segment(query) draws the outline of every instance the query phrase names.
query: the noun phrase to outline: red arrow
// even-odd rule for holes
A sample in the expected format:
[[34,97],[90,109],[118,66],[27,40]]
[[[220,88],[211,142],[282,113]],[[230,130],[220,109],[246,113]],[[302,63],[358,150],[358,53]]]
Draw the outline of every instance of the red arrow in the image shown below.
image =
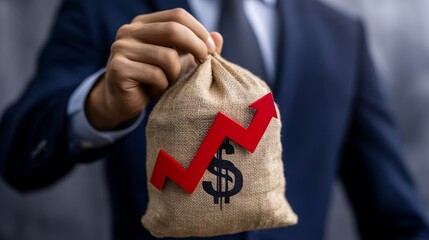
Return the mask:
[[161,190],[164,184],[166,177],[168,177],[175,182],[191,195],[196,188],[214,155],[226,137],[231,139],[244,148],[253,153],[266,130],[272,118],[278,118],[273,99],[272,93],[269,93],[264,96],[249,106],[257,110],[248,128],[242,126],[232,119],[224,114],[219,112],[195,156],[187,169],[183,167],[172,157],[168,153],[161,149],[158,155],[150,181],[155,187]]

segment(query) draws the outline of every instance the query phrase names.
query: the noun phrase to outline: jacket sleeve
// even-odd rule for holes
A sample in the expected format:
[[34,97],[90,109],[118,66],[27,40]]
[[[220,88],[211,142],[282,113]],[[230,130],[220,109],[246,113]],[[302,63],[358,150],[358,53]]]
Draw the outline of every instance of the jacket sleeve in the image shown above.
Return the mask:
[[95,159],[101,155],[102,149],[86,153],[85,156],[74,157],[69,154],[68,143],[68,124],[67,107],[70,96],[79,83],[88,76],[104,66],[108,52],[102,50],[105,40],[97,39],[97,12],[92,10],[97,8],[90,6],[94,1],[65,0],[60,9],[49,40],[41,53],[38,63],[37,72],[27,88],[17,102],[12,105],[3,115],[0,125],[0,171],[6,181],[19,190],[25,191],[46,186],[63,176],[74,166],[78,159],[83,161]]
[[424,209],[418,198],[416,189],[404,164],[400,141],[396,127],[382,91],[369,56],[362,27],[360,29],[358,54],[359,58],[358,75],[358,83],[352,119],[343,154],[343,158],[340,170],[341,177],[348,196],[354,209],[360,231],[363,239],[429,239],[428,223],[424,215]]

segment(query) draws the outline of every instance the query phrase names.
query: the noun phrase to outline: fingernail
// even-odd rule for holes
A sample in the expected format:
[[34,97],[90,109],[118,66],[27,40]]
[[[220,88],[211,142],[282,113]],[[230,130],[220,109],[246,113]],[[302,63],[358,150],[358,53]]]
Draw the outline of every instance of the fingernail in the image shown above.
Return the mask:
[[209,36],[207,41],[207,45],[209,50],[209,52],[215,52],[216,50],[215,42],[214,41],[212,37],[210,36]]

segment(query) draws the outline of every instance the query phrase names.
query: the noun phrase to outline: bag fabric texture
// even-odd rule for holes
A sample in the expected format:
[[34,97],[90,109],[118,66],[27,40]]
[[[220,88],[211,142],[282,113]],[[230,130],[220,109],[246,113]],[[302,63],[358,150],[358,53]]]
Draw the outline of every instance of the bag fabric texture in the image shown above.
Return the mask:
[[213,55],[191,73],[180,79],[168,89],[155,106],[149,117],[146,129],[147,145],[147,168],[149,201],[147,210],[142,219],[142,224],[155,237],[181,237],[200,236],[204,237],[236,233],[245,231],[289,226],[297,223],[297,218],[285,196],[286,183],[282,158],[281,125],[279,110],[276,105],[278,118],[273,118],[253,154],[230,139],[226,138],[217,152],[194,192],[190,194],[168,178],[160,191],[149,182],[159,151],[162,149],[176,159],[184,168],[188,168],[218,113],[222,112],[244,127],[250,125],[256,111],[248,106],[270,92],[268,85],[250,72],[224,59],[218,55]]

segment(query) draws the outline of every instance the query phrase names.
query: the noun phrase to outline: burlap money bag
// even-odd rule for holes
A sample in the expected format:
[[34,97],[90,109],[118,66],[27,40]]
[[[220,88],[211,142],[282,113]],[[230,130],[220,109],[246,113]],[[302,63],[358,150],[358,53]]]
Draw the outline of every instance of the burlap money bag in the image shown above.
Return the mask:
[[[253,154],[228,138],[223,141],[193,193],[189,194],[175,182],[167,177],[161,191],[148,181],[149,202],[147,210],[142,219],[143,226],[154,236],[163,237],[214,236],[251,230],[281,227],[296,224],[297,218],[285,197],[285,180],[280,135],[281,121],[277,118],[272,118]],[[246,70],[215,55],[211,57],[185,78],[178,80],[163,96],[155,106],[150,115],[146,130],[147,144],[147,177],[151,178],[157,158],[161,149],[166,152],[185,169],[189,167],[203,140],[214,123],[215,118],[220,111],[244,127],[248,127],[257,111],[248,106],[271,91],[266,83]]]

